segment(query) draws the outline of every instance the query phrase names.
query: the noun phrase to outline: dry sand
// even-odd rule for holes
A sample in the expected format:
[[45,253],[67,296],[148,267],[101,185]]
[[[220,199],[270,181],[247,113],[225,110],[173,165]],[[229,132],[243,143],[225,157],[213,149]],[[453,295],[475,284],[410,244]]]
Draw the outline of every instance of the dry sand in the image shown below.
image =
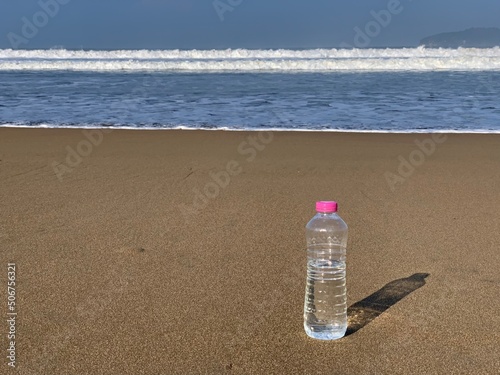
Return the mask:
[[[391,192],[385,172],[397,173],[400,156],[407,159],[416,148],[415,140],[431,140],[429,135],[298,133],[263,133],[254,147],[245,142],[258,133],[194,131],[115,131],[103,135],[103,142],[86,151],[82,130],[0,129],[0,244],[3,285],[7,284],[7,261],[17,264],[17,369],[10,369],[4,354],[1,373],[24,374],[483,374],[500,373],[500,214],[500,135],[448,135],[409,177],[399,180]],[[302,325],[305,270],[304,226],[314,213],[315,200],[332,199],[340,201],[340,213],[350,228],[348,255],[348,302],[352,305],[394,281],[419,273],[428,273],[425,283],[353,334],[335,342],[321,342],[306,338]],[[57,179],[52,163],[65,163],[69,146],[75,151],[80,144],[80,151],[91,153]],[[228,169],[234,174],[219,191],[211,184],[213,174]],[[198,214],[189,211],[197,192],[206,188],[213,198],[198,202]],[[1,286],[1,315],[7,315],[5,286]],[[4,337],[1,350],[5,355],[8,343]]]

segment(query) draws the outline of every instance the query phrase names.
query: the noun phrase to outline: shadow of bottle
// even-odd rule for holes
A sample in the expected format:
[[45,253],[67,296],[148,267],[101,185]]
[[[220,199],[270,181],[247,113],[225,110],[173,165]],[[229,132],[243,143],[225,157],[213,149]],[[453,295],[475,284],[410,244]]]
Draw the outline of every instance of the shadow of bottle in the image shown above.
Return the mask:
[[374,293],[360,301],[356,302],[347,309],[348,321],[348,327],[346,332],[346,336],[356,332],[365,326],[389,308],[414,291],[425,285],[425,278],[430,275],[427,273],[416,273],[406,278],[398,279],[390,282]]

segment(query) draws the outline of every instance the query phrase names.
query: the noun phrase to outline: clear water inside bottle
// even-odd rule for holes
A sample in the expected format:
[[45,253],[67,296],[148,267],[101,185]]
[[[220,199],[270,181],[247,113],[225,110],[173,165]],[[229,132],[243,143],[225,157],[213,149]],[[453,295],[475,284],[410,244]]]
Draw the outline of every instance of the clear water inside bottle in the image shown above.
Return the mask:
[[304,311],[304,328],[308,336],[318,339],[329,340],[344,337],[347,327],[346,267],[345,258],[345,248],[341,246],[333,246],[329,244],[321,246],[317,245],[308,249],[307,276]]

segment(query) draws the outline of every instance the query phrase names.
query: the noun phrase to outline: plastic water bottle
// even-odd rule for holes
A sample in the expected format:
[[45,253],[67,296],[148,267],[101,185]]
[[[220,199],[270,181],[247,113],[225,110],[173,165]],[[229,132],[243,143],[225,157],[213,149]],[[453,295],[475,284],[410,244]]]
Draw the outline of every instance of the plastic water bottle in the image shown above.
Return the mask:
[[306,226],[307,254],[307,281],[305,294],[304,315],[304,328],[308,336],[316,339],[331,340],[343,337],[347,329],[346,265],[346,252],[348,228],[346,224],[337,213],[337,203],[332,201],[321,201],[316,203],[316,209],[317,213]]

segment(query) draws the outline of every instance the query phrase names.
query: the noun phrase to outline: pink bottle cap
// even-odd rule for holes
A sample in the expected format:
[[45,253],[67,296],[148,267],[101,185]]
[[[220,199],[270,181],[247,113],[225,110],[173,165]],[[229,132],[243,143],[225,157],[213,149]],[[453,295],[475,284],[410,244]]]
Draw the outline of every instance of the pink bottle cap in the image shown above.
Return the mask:
[[338,206],[337,202],[333,201],[319,201],[317,202],[316,203],[316,211],[319,213],[333,213],[337,212]]

